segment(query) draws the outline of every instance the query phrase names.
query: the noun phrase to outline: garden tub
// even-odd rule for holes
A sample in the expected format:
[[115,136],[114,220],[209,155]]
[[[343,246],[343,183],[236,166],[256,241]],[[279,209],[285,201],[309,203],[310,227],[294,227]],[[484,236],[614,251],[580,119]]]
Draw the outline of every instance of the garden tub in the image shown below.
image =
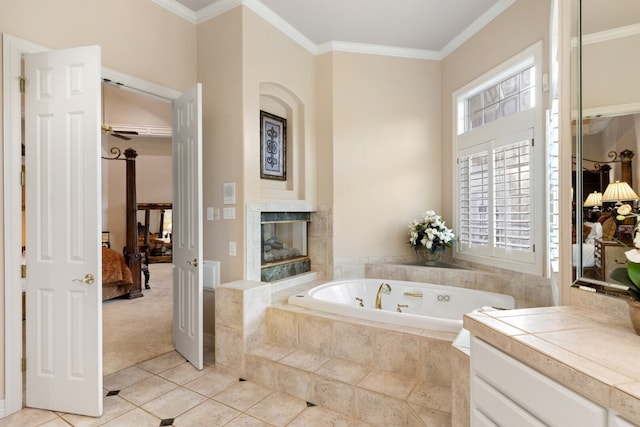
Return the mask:
[[[483,307],[491,307],[501,309],[511,309],[515,307],[514,299],[509,295],[443,285],[404,281],[366,278],[332,281],[315,287],[305,292],[289,296],[288,303],[329,313],[344,315],[367,320],[412,327],[450,332],[458,332],[462,327],[462,315]],[[376,308],[377,295],[380,294],[380,309]]]

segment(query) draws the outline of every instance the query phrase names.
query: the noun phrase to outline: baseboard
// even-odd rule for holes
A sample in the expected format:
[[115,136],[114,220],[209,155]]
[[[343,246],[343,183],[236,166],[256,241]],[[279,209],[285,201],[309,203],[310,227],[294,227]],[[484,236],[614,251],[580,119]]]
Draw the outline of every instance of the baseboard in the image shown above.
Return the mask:
[[4,400],[0,400],[0,419],[4,418],[6,415],[6,411],[5,400],[3,399]]

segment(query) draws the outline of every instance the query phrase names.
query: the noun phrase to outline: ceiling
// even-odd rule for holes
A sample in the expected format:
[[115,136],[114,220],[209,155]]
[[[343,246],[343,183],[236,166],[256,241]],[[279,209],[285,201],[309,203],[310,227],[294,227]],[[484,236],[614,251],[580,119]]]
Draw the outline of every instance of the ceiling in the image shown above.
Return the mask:
[[451,51],[510,5],[517,0],[163,0],[163,2],[177,2],[195,13],[198,22],[202,21],[201,16],[214,9],[222,11],[227,10],[242,3],[253,9],[277,16],[316,46],[339,43],[346,44],[359,44],[401,49],[412,49],[435,53]]

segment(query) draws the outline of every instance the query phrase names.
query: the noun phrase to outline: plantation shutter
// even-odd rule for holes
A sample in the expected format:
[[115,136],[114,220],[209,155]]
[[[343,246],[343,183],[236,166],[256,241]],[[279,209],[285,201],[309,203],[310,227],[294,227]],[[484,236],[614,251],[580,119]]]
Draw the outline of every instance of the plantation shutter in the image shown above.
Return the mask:
[[480,245],[485,247],[489,242],[489,220],[488,216],[489,198],[489,155],[487,151],[483,151],[459,158],[459,225],[458,236],[460,244],[467,247]]
[[532,245],[531,226],[531,187],[530,164],[530,141],[528,139],[493,149],[493,190],[494,194],[493,201],[493,238],[495,248],[530,251]]

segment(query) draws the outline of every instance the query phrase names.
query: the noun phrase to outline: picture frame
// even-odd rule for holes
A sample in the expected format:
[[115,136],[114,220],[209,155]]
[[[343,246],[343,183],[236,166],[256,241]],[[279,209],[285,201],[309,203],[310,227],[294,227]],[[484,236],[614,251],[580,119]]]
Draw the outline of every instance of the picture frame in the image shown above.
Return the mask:
[[287,120],[286,119],[261,110],[260,113],[260,154],[261,158],[260,165],[260,177],[263,179],[286,181]]

